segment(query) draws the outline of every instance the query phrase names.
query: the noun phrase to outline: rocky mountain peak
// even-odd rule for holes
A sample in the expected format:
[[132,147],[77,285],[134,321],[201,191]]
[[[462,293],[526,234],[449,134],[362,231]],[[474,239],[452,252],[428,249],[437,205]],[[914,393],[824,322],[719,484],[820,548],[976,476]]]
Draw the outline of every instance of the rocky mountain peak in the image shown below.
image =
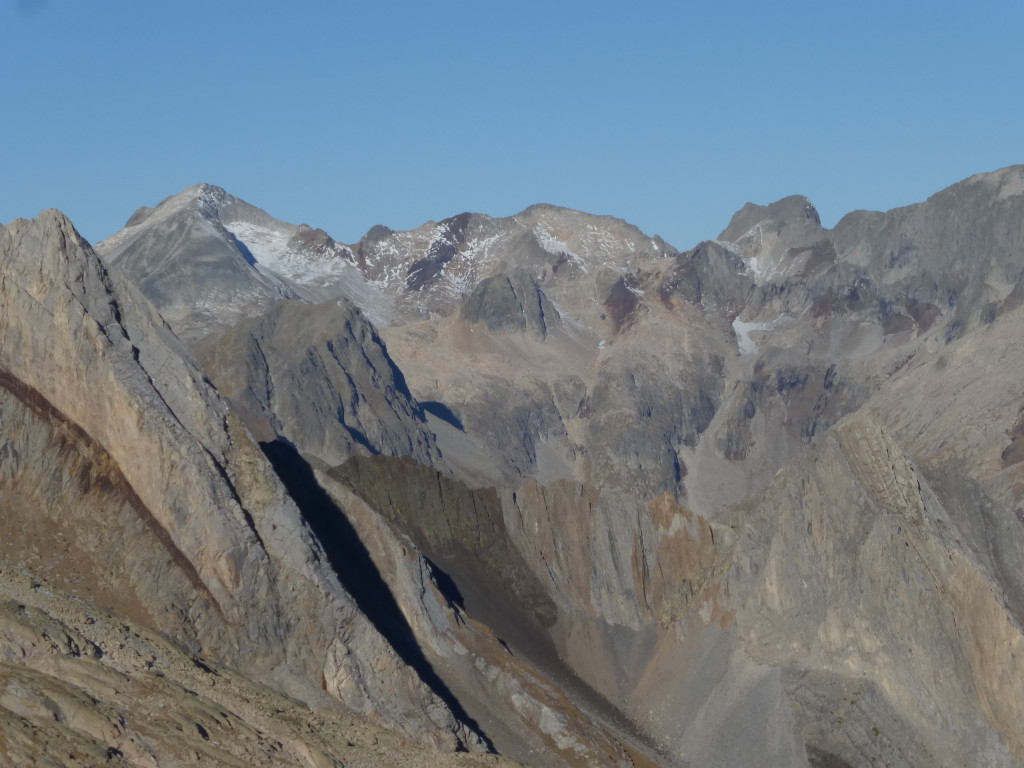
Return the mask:
[[288,246],[296,250],[306,251],[320,255],[326,255],[330,253],[336,248],[337,244],[323,229],[311,227],[305,224],[300,224],[292,235],[288,242]]
[[[251,222],[256,226],[274,223],[265,213],[211,185],[200,183],[164,200],[154,208],[136,212],[127,227],[98,245],[97,250],[108,261],[132,276],[180,336],[190,342],[219,327],[225,327],[278,299],[298,296],[296,288],[274,274],[258,271],[254,251],[227,228],[240,221]],[[183,290],[191,297],[183,299]],[[173,243],[171,249],[161,244]]]
[[545,250],[556,255],[569,254],[596,263],[621,263],[624,257],[646,253],[667,256],[677,252],[659,237],[649,237],[632,224],[612,216],[592,214],[568,208],[547,204],[540,204],[531,206],[512,217],[512,221],[529,228]]
[[997,189],[997,199],[1004,199],[1008,197],[1024,194],[1024,165],[1015,165],[990,172],[975,174],[964,181],[969,184],[983,184]]
[[736,242],[751,235],[751,231],[759,226],[777,233],[788,227],[805,228],[809,226],[821,228],[820,217],[814,205],[803,195],[792,195],[766,205],[748,203],[735,213],[726,229],[721,232],[718,239]]
[[222,188],[205,183],[200,183],[189,187],[177,194],[166,198],[154,207],[142,206],[126,221],[125,229],[141,225],[152,216],[165,217],[189,210],[211,220],[218,220],[222,208],[239,201],[230,195]]
[[745,308],[754,282],[744,263],[741,251],[732,244],[724,241],[704,241],[696,246],[693,250],[676,256],[673,268],[664,276],[659,287],[659,294],[663,302],[676,295],[693,305],[702,306],[709,312],[720,312],[731,320]]
[[117,298],[109,293],[112,289],[111,276],[97,258],[89,245],[63,213],[53,208],[42,212],[34,220],[19,219],[12,222],[1,235],[0,246],[4,250],[5,270],[15,275],[20,268],[16,260],[26,251],[37,256],[35,280],[39,294],[47,294],[54,285],[65,285],[85,312],[94,317],[107,336],[115,341],[126,335]]
[[377,224],[370,228],[361,239],[361,242],[371,242],[384,239],[395,233],[393,229],[381,224]]

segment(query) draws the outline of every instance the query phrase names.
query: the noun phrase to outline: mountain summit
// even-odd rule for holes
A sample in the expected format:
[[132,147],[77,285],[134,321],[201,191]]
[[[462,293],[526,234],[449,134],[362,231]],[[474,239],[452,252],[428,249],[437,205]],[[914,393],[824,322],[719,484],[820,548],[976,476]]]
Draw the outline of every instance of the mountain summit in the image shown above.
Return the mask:
[[353,246],[336,243],[324,230],[286,223],[216,187],[202,183],[130,216],[125,228],[97,246],[98,252],[134,278],[183,339],[196,340],[212,330],[228,328],[243,317],[254,317],[279,298],[301,298],[312,302],[341,296],[354,302],[371,321],[381,326],[452,312],[480,280],[514,267],[541,275],[580,273],[628,262],[643,254],[674,253],[674,249],[618,220],[545,205],[534,206],[505,220],[467,213],[401,233],[377,226]]

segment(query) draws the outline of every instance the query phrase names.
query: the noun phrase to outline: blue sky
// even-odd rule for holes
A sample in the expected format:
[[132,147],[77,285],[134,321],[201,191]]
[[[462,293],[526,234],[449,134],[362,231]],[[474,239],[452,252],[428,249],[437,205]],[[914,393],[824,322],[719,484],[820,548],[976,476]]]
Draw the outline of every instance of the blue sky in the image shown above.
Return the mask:
[[322,227],[338,239],[352,242],[377,222],[403,229],[470,209],[501,217],[542,201],[619,216],[683,249],[717,234],[741,205],[799,193],[810,197],[829,226],[853,208],[885,209],[915,202],[973,173],[1024,162],[1024,3],[1017,1],[718,2],[479,2],[188,0],[0,0],[0,222],[58,206],[95,242],[115,232],[139,204],[151,205],[199,180],[214,183],[283,219]]

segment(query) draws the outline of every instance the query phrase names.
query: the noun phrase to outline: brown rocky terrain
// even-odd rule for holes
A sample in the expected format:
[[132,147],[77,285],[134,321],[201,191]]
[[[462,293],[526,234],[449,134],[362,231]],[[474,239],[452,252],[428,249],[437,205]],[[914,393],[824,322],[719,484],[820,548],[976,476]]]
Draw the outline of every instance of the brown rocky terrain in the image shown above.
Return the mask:
[[54,585],[5,562],[0,567],[0,748],[7,766],[145,766],[198,765],[244,767],[337,768],[344,765],[461,768],[499,768],[510,764],[496,756],[446,753],[424,748],[345,709],[323,693],[312,702],[302,702],[208,658],[202,660],[166,636],[59,590]]

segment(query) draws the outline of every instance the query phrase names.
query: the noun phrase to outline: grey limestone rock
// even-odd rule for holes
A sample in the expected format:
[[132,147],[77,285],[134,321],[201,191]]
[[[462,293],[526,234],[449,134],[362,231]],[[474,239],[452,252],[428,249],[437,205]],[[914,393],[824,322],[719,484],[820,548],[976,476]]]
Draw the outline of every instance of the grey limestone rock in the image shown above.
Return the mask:
[[269,441],[282,437],[293,443],[303,454],[333,466],[353,455],[380,454],[411,457],[428,466],[440,460],[432,433],[426,429],[422,410],[373,327],[349,301],[338,299],[315,305],[296,301],[278,301],[261,317],[243,322],[231,330],[205,338],[195,349],[209,376],[236,409],[260,440]]
[[297,296],[296,290],[278,276],[255,270],[252,253],[224,225],[219,217],[222,209],[240,205],[216,187],[198,185],[152,209],[142,208],[130,218],[125,229],[98,247],[105,259],[130,276],[181,337],[192,341],[220,327],[224,327],[278,299]]
[[534,280],[524,272],[518,270],[511,273],[486,278],[480,282],[460,308],[460,315],[470,323],[483,323],[493,332],[528,331],[541,338],[546,337],[550,327],[558,325],[560,321],[558,312]]
[[658,292],[664,302],[673,296],[678,296],[691,304],[701,306],[710,312],[719,312],[728,316],[730,320],[740,313],[746,306],[754,283],[744,268],[744,263],[737,249],[728,247],[720,242],[705,241],[689,252],[678,255],[673,269],[664,277]]

